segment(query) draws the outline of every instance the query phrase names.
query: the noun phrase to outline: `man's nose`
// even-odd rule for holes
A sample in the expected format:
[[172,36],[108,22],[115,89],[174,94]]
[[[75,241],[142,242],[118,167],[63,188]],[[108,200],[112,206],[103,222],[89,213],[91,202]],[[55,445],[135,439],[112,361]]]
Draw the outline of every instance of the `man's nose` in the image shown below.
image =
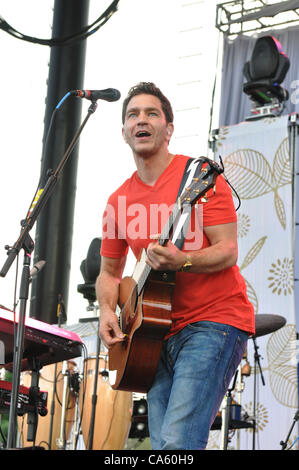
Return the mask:
[[147,115],[145,112],[140,112],[138,116],[138,121],[137,119],[138,125],[143,124],[148,122]]

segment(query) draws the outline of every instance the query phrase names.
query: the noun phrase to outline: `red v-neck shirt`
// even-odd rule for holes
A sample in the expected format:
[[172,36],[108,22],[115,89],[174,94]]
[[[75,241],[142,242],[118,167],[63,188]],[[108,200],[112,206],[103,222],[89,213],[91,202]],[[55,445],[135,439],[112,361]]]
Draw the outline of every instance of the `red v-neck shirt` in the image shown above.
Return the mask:
[[[188,156],[176,155],[168,166],[157,180],[154,186],[149,186],[142,181],[136,172],[119,187],[109,198],[103,218],[103,229],[101,251],[102,256],[114,258],[119,258],[127,254],[130,247],[137,259],[140,255],[142,249],[146,249],[151,240],[150,236],[161,233],[167,221],[177,197]],[[170,335],[175,334],[188,324],[204,320],[228,324],[252,334],[255,332],[254,308],[247,298],[246,285],[237,265],[230,268],[212,273],[176,273],[176,282],[172,302],[172,324]],[[231,191],[221,174],[216,181],[216,191],[210,190],[207,194],[207,202],[200,200],[197,209],[193,208],[191,219],[183,250],[188,251],[197,250],[209,246],[209,242],[200,227],[210,226],[235,222],[237,219]]]

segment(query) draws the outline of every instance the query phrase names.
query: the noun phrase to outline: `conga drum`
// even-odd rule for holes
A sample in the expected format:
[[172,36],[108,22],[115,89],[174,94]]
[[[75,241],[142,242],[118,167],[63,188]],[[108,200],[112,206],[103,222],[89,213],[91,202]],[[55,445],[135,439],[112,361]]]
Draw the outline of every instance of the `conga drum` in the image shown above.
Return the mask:
[[[62,412],[64,385],[63,362],[60,363],[48,365],[43,367],[40,372],[39,383],[39,387],[41,391],[48,392],[48,397],[47,404],[48,412],[46,416],[38,416],[38,423],[35,444],[42,447],[45,445],[45,449],[50,447],[52,451],[61,448],[58,442],[61,433]],[[74,422],[76,396],[69,387],[69,381],[68,381],[66,397],[67,397],[66,403],[65,424],[65,441],[69,439],[71,430]],[[27,442],[27,432],[28,428],[27,421],[27,414],[18,418],[18,422],[21,439],[21,443],[23,447],[32,446],[32,442]],[[31,371],[26,371],[21,374],[21,384],[29,388],[31,384]],[[67,361],[67,365],[65,373],[71,376],[75,371],[76,363],[72,361]],[[54,411],[52,424],[51,441],[51,446],[49,446],[51,423],[51,407],[54,393],[55,391],[54,402]],[[55,367],[56,365],[56,393],[54,388],[55,381]]]
[[94,391],[94,384],[96,364],[96,357],[89,357],[84,360],[84,368],[80,391],[80,404],[82,419],[81,427],[84,443],[87,449],[100,450],[120,450],[124,449],[130,429],[131,423],[133,402],[132,393],[128,392],[113,390],[109,382],[108,365],[108,355],[102,352],[99,359],[97,389],[97,401],[95,411],[93,440],[92,447],[89,443],[90,426],[92,415],[92,398]]

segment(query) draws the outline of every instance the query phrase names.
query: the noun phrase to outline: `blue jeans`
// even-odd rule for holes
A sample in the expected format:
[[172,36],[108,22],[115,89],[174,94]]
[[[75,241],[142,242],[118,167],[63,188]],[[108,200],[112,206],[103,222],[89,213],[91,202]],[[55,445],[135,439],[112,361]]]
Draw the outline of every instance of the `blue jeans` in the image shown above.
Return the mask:
[[231,380],[235,373],[244,353],[247,344],[248,334],[231,326],[207,321],[202,321],[188,325],[181,331],[164,342],[160,360],[154,382],[147,396],[148,401],[149,427],[152,448],[156,450],[168,449],[185,450],[205,449],[208,441],[209,432]]

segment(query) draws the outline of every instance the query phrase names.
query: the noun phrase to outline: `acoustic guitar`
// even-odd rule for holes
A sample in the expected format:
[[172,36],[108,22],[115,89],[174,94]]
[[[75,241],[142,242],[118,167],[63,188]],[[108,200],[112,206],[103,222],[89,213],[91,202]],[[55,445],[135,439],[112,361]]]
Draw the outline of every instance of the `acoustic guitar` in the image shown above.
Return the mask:
[[[120,312],[119,319],[120,327],[126,336],[123,341],[114,345],[109,351],[109,372],[110,382],[113,389],[146,393],[151,386],[156,372],[164,337],[171,327],[171,305],[172,293],[175,286],[175,271],[155,271],[145,263],[146,254],[144,250],[142,256],[136,264],[132,277],[124,277],[120,283],[119,302]],[[184,242],[184,233],[189,222],[192,207],[198,199],[203,197],[209,189],[214,188],[217,176],[224,171],[217,163],[205,157],[200,157],[200,164],[198,176],[192,178],[191,184],[186,187],[183,194],[179,197],[158,241],[162,247],[170,240],[181,249]]]

